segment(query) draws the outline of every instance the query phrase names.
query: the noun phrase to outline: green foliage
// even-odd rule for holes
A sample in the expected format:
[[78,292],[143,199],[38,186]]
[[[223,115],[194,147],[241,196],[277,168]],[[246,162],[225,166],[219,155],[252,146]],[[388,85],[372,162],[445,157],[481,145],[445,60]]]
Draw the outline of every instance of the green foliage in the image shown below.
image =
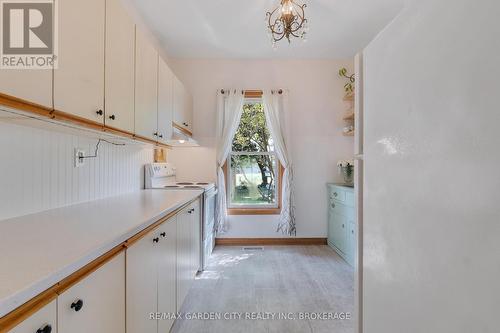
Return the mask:
[[[244,105],[239,127],[233,139],[232,150],[235,152],[271,152],[271,138],[270,133],[266,125],[263,103],[248,103]],[[244,155],[237,158],[232,157],[232,166],[243,170],[243,167],[251,165],[255,159],[261,171],[262,180],[262,184],[268,184],[269,181],[265,171],[269,171],[273,180],[275,175],[271,157],[263,155],[252,156]]]
[[345,92],[348,93],[352,93],[354,90],[355,77],[354,74],[350,75],[348,75],[348,72],[346,68],[341,68],[338,73],[340,77],[343,77],[349,79],[349,83],[348,81],[344,86]]

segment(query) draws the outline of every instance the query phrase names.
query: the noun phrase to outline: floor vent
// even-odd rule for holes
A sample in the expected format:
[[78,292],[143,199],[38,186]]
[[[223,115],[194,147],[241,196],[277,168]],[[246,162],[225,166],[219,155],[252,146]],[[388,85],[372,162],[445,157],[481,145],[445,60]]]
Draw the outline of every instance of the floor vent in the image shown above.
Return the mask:
[[249,247],[243,247],[242,250],[245,251],[263,251],[264,249],[264,247],[256,246],[253,246]]

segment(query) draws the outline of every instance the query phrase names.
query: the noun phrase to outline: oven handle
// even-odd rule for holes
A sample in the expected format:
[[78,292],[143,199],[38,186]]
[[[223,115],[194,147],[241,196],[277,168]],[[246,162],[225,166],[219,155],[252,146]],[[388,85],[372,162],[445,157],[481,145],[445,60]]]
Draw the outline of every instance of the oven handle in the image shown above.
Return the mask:
[[208,199],[216,195],[217,195],[218,191],[218,189],[216,188],[213,190],[208,192],[208,195],[206,195],[207,200]]

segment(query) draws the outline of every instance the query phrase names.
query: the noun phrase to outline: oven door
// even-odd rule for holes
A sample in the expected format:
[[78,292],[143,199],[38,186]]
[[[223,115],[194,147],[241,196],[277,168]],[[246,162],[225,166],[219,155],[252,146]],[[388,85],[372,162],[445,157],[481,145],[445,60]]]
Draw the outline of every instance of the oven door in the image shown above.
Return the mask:
[[202,231],[203,233],[202,237],[203,241],[202,247],[203,251],[202,256],[202,268],[205,269],[207,261],[211,254],[215,245],[215,233],[214,229],[215,221],[215,210],[217,190],[216,188],[213,189],[205,193],[204,202],[204,211]]

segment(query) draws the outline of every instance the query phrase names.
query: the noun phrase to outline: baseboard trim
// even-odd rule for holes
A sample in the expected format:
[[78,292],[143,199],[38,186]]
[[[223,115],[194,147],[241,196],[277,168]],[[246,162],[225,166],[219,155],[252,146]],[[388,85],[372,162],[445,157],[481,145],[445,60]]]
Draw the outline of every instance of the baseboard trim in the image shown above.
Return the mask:
[[327,238],[216,238],[216,245],[236,246],[257,245],[327,245]]

